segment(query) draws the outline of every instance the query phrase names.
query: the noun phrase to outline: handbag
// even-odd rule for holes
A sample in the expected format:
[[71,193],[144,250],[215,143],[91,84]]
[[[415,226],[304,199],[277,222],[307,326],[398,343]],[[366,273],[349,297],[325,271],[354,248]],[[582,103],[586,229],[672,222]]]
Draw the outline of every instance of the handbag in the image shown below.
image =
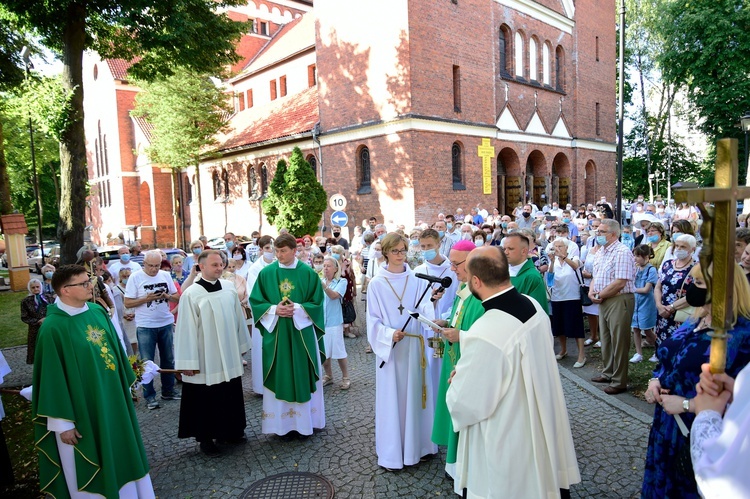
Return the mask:
[[342,301],[342,305],[343,321],[346,324],[353,324],[356,320],[356,312],[353,301]]
[[578,273],[581,272],[580,268],[575,271],[575,274],[579,282],[579,289],[580,299],[583,306],[587,306],[594,305],[588,294],[590,289],[588,285],[583,284],[582,272],[580,278]]
[[[689,306],[690,307],[683,308],[675,311],[674,321],[678,323],[683,323],[689,319],[693,315],[695,311],[695,307]],[[682,293],[687,276],[686,275],[682,282],[679,295],[682,296]]]

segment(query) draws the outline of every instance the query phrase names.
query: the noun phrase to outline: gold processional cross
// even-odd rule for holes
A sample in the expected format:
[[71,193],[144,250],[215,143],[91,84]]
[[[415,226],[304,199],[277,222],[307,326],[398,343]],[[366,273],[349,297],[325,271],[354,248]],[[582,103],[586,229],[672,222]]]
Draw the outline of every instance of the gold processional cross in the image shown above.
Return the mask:
[[[728,330],[732,330],[735,260],[736,200],[750,197],[750,187],[737,186],[738,170],[738,141],[734,139],[720,139],[717,143],[715,182],[713,188],[683,189],[675,191],[675,202],[695,204],[702,214],[703,223],[699,231],[704,241],[699,257],[702,273],[706,282],[711,302],[711,326],[713,330],[710,352],[711,373],[721,373],[725,371]],[[702,203],[712,203],[714,208],[707,207]],[[712,276],[707,275],[712,264]]]

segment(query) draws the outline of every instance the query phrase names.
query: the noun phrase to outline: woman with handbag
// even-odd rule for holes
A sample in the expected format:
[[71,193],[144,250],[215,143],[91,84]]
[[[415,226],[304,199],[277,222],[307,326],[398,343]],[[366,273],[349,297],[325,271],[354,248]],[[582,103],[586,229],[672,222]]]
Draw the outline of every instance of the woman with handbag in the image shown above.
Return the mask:
[[[664,262],[661,269],[659,281],[654,290],[654,297],[659,317],[656,326],[656,341],[660,343],[670,337],[678,327],[680,323],[685,321],[692,312],[685,298],[686,289],[693,280],[689,275],[694,264],[692,256],[696,246],[696,238],[685,233],[675,240],[675,259]],[[656,358],[652,356],[651,361],[656,362]]]
[[341,270],[340,261],[332,256],[326,256],[323,265],[323,277],[322,282],[325,295],[324,300],[325,331],[324,340],[326,359],[322,366],[325,372],[321,385],[326,386],[333,383],[331,359],[336,359],[342,372],[342,382],[339,388],[346,390],[350,388],[350,381],[348,369],[347,354],[343,337],[344,330],[343,325],[344,321],[342,312],[341,301],[347,287],[347,281],[341,277]]
[[550,257],[549,269],[546,275],[547,284],[550,290],[550,300],[552,308],[552,318],[551,322],[553,335],[560,340],[561,348],[560,353],[556,355],[556,360],[561,360],[567,356],[567,337],[575,338],[578,348],[578,358],[573,367],[580,368],[586,364],[584,345],[584,338],[583,319],[580,292],[581,280],[579,280],[578,271],[580,264],[578,257],[569,257],[567,247],[563,239],[556,239],[553,244]]
[[[592,246],[584,244],[581,250],[581,256],[582,264],[581,275],[583,278],[583,285],[587,294],[593,275],[594,262],[601,248],[597,243]],[[601,348],[601,344],[598,333],[598,327],[599,305],[589,301],[583,303],[583,313],[587,316],[589,327],[590,337],[584,341],[584,346],[593,345],[594,348]],[[590,231],[590,239],[595,240],[596,238],[594,231]]]
[[[688,304],[697,308],[696,313],[676,330],[672,336],[661,342],[657,350],[659,362],[645,394],[646,401],[656,404],[648,443],[641,497],[645,499],[671,497],[684,499],[699,497],[691,462],[689,433],[694,419],[696,387],[700,377],[702,364],[708,362],[711,339],[711,303],[706,303],[707,289],[700,270],[700,264],[695,264],[690,272],[691,283],[685,286]],[[740,268],[735,265],[733,293],[733,327],[726,346],[726,374],[734,378],[750,360],[750,288]]]
[[629,363],[638,363],[643,360],[642,343],[642,331],[646,336],[648,340],[656,345],[656,337],[653,331],[656,324],[658,314],[654,297],[654,287],[658,281],[658,275],[656,269],[651,265],[649,260],[653,255],[653,250],[648,244],[637,245],[633,250],[637,270],[635,280],[635,307],[631,324],[632,331],[636,352],[630,360]]

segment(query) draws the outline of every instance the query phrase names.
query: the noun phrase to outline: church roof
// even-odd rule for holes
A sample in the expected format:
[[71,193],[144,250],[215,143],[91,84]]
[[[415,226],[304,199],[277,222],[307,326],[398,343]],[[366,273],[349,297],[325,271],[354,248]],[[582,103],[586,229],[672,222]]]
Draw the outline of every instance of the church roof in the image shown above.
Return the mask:
[[132,116],[133,120],[144,135],[150,144],[152,141],[152,134],[154,127],[152,123],[145,118],[141,116]]
[[127,80],[127,71],[133,63],[138,61],[129,62],[122,59],[107,59],[106,62],[114,79],[117,80]]
[[242,72],[239,78],[270,66],[306,50],[315,48],[315,22],[313,13],[309,12],[281,27],[255,57],[250,61]]
[[215,150],[222,151],[245,148],[262,143],[309,133],[319,120],[318,94],[316,85],[299,93],[277,99],[269,104],[248,109],[234,115],[229,123],[229,131],[216,137],[218,142]]

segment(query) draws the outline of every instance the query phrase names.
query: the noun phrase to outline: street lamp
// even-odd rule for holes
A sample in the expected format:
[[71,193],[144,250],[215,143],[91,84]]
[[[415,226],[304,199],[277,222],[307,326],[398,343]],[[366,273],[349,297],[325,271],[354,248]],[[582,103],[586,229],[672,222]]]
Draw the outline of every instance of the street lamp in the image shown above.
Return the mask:
[[[40,195],[35,156],[34,138],[31,111],[29,108],[28,115],[28,124],[30,140],[30,147],[34,189],[36,201],[36,208],[38,223],[37,227],[39,240],[40,256],[43,268],[45,263],[42,228],[42,212]],[[28,83],[30,73],[30,69],[33,69],[33,65],[30,59],[30,50],[25,45],[21,50],[20,55],[25,64],[26,79]]]
[[[747,168],[746,177],[746,185],[750,185],[750,152],[748,149],[749,144],[748,140],[748,136],[750,132],[750,111],[746,111],[740,120],[741,127],[744,132],[744,138],[745,164]],[[743,208],[743,213],[750,213],[750,199],[746,199]]]

